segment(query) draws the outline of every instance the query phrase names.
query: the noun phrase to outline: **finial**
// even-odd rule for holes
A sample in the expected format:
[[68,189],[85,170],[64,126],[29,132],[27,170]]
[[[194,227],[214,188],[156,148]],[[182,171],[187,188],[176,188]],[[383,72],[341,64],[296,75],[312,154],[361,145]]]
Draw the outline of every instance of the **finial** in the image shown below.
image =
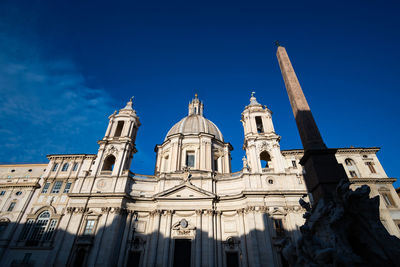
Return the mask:
[[132,102],[134,98],[134,96],[131,97],[129,102]]
[[254,97],[254,94],[257,92],[253,91],[251,93],[251,97]]
[[275,40],[274,42],[276,46],[276,47],[280,47],[281,46],[278,40]]
[[195,99],[199,98],[198,97],[198,94],[196,92],[195,94]]

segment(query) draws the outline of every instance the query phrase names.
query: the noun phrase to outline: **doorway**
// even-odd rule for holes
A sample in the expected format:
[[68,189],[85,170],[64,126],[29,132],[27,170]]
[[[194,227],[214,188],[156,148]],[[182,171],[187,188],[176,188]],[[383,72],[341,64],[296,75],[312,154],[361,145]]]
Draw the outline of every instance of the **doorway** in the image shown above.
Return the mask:
[[173,266],[176,267],[190,267],[191,259],[191,240],[189,239],[175,239],[174,258]]

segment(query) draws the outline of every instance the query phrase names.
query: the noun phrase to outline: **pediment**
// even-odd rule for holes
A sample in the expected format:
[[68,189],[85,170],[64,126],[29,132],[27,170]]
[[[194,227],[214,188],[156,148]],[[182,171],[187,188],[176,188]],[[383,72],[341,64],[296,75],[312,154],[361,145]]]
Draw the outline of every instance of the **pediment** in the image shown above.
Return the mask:
[[207,199],[214,198],[217,196],[211,192],[202,189],[190,183],[186,182],[159,193],[154,196],[157,199],[180,199],[184,200],[189,199],[197,199],[201,198],[202,199]]

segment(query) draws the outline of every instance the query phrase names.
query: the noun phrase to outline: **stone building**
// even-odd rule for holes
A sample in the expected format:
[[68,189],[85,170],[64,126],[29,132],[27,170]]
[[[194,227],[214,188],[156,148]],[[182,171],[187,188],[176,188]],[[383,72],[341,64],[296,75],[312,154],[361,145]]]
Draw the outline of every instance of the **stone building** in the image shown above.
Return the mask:
[[[259,103],[253,95],[241,115],[244,132],[244,148],[243,167],[240,171],[232,173],[230,152],[233,148],[224,138],[218,127],[204,116],[204,105],[195,95],[188,107],[188,115],[170,128],[162,143],[156,146],[155,175],[141,175],[129,171],[135,151],[135,141],[140,122],[130,100],[124,108],[111,115],[105,135],[99,142],[98,154],[48,155],[49,164],[30,164],[0,165],[0,266],[231,266],[288,266],[280,252],[283,239],[295,240],[299,237],[299,228],[302,224],[304,211],[299,205],[299,198],[308,198],[300,162],[304,150],[280,150],[280,137],[275,131],[270,110]],[[347,174],[354,187],[367,184],[371,187],[371,196],[380,196],[381,219],[390,234],[400,237],[400,200],[392,185],[395,179],[388,178],[376,155],[380,148],[351,148],[337,148],[336,158],[345,168]]]

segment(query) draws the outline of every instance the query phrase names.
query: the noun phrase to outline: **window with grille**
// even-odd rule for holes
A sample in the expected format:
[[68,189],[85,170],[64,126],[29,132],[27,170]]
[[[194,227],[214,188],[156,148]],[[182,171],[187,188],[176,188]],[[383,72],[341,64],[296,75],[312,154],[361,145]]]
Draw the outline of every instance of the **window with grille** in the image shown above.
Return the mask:
[[357,178],[357,175],[355,171],[349,171],[351,177],[353,178]]
[[35,221],[34,219],[28,219],[20,235],[20,240],[24,240],[27,239],[28,233],[30,232]]
[[74,163],[72,171],[77,171],[78,167],[78,163]]
[[348,158],[346,159],[345,160],[345,164],[347,169],[349,173],[351,178],[358,178],[359,176],[359,172],[355,162],[352,159]]
[[365,164],[367,165],[371,173],[376,173],[376,171],[373,165],[375,164],[372,162],[366,162]]
[[54,173],[57,169],[59,164],[57,163],[56,162],[53,166],[52,170]]
[[11,202],[9,208],[8,207],[7,211],[11,212],[14,208],[16,204],[16,202]]
[[71,182],[67,182],[69,183],[66,183],[63,193],[69,193],[71,185]]
[[42,190],[42,193],[47,193],[48,191],[48,187],[49,189],[50,183],[48,182],[46,183],[45,184]]
[[55,230],[56,229],[57,221],[56,219],[52,219],[50,222],[50,223],[44,237],[44,240],[51,240],[52,237]]
[[83,234],[84,235],[91,235],[95,232],[94,231],[95,220],[87,220]]
[[43,241],[48,241],[52,239],[54,235],[57,225],[58,219],[52,219],[49,211],[44,211],[38,216],[36,220],[34,219],[28,219],[21,233],[19,240],[23,241],[26,240],[26,246],[35,246],[39,245]]
[[63,182],[61,181],[56,181],[54,184],[53,188],[51,193],[59,193]]
[[1,196],[5,195],[6,191],[4,191],[4,190],[0,192],[0,196]]
[[61,171],[64,172],[68,170],[69,164],[67,163],[66,162],[63,166]]
[[293,168],[297,168],[297,165],[295,160],[292,160],[292,164]]

